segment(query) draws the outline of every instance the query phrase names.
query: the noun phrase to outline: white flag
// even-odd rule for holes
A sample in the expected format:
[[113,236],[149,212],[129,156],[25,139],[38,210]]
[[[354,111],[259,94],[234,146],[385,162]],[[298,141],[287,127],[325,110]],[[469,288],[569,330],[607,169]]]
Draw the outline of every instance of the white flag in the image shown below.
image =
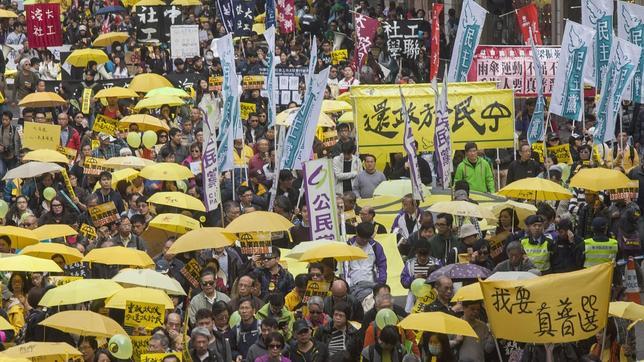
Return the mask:
[[592,28],[595,32],[592,49],[588,54],[587,66],[584,71],[584,82],[601,90],[601,86],[609,59],[613,34],[613,0],[581,0],[582,25]]
[[617,17],[618,29],[617,36],[624,39],[642,48],[642,52],[640,55],[639,62],[634,74],[632,81],[624,95],[624,99],[631,100],[637,103],[643,103],[644,97],[642,93],[644,89],[644,77],[642,76],[644,72],[644,6],[618,1]]
[[405,99],[402,91],[402,87],[399,88],[401,100],[401,113],[404,118],[404,133],[403,146],[407,154],[407,160],[409,167],[411,183],[412,183],[412,191],[414,200],[424,201],[424,191],[420,176],[417,155],[417,149],[416,142],[414,138],[408,111],[407,108]]
[[465,82],[472,62],[473,56],[478,45],[485,20],[487,11],[479,5],[473,0],[464,0],[460,20],[449,66],[448,82]]
[[276,103],[274,97],[274,90],[276,82],[275,71],[276,64],[275,53],[275,27],[272,26],[265,30],[264,34],[263,34],[267,42],[268,47],[267,58],[267,72],[266,85],[265,87],[267,92],[268,106],[267,114],[268,128],[272,127],[275,123],[276,113]]

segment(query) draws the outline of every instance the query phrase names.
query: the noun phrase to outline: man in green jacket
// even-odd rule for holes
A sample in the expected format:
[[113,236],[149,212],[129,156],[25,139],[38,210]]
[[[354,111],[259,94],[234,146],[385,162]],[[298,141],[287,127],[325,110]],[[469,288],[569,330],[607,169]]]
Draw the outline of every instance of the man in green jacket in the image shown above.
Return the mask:
[[469,185],[471,190],[475,191],[491,193],[495,192],[493,173],[490,165],[487,161],[479,157],[478,156],[478,149],[476,143],[472,142],[467,142],[465,145],[466,158],[458,165],[454,177],[454,182],[461,180],[465,180]]

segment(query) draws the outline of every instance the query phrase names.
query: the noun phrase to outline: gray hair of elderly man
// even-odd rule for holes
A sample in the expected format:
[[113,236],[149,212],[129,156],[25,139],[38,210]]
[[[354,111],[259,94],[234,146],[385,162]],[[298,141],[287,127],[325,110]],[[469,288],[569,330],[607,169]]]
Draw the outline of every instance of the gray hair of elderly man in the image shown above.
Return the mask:
[[322,310],[324,307],[324,303],[323,299],[319,296],[311,296],[307,302],[307,307],[311,308],[309,307],[312,305],[318,305]]
[[210,331],[207,328],[203,327],[197,327],[193,329],[191,333],[191,340],[195,339],[198,336],[202,336],[208,339],[210,339],[211,335]]

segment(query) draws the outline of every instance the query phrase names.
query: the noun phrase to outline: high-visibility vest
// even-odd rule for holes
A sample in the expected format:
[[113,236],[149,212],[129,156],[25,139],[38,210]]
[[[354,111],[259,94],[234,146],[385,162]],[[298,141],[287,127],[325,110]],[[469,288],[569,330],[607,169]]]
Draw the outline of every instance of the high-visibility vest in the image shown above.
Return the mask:
[[521,243],[525,252],[528,257],[537,268],[541,271],[546,271],[550,269],[550,254],[548,248],[548,239],[544,239],[542,243],[538,245],[534,245],[530,243],[528,238],[526,238],[521,240]]
[[584,240],[584,251],[585,257],[584,266],[585,268],[608,262],[615,260],[618,249],[618,241],[612,238],[605,241],[596,241],[591,238]]

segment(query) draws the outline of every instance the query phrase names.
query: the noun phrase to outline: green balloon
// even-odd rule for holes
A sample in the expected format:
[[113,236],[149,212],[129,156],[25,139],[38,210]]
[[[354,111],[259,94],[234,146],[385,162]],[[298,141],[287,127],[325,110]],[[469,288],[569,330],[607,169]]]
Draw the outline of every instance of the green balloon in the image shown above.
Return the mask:
[[111,354],[115,357],[119,359],[128,359],[132,356],[133,348],[131,340],[129,336],[120,334],[117,334],[111,337],[108,344],[108,349]]
[[232,328],[237,325],[241,322],[241,317],[238,311],[235,311],[235,312],[231,314],[229,320],[229,324],[230,328]]
[[48,201],[51,201],[56,195],[57,194],[55,189],[51,187],[48,187],[43,190],[43,194],[44,198]]
[[412,294],[418,298],[422,297],[426,295],[431,291],[431,287],[427,283],[426,285],[425,279],[419,278],[413,281],[410,287]]
[[177,188],[183,192],[183,193],[187,193],[187,185],[184,180],[180,180],[176,181]]
[[378,311],[375,318],[376,326],[380,329],[382,329],[386,326],[391,325],[395,326],[398,322],[398,318],[392,310],[388,308],[385,308]]
[[0,218],[4,218],[6,215],[9,209],[9,205],[3,200],[0,200]]
[[129,146],[135,149],[139,148],[141,144],[141,136],[139,133],[135,132],[129,132],[127,136],[127,142]]
[[157,135],[154,131],[148,130],[143,133],[142,140],[143,145],[148,149],[151,149],[157,142]]

